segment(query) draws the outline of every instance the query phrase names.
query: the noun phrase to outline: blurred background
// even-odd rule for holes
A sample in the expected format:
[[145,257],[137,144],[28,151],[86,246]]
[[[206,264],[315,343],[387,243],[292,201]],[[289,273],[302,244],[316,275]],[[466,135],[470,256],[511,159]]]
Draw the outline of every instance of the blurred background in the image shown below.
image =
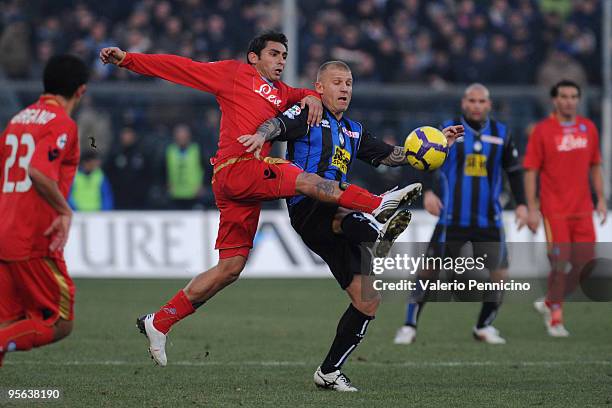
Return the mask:
[[[93,78],[87,95],[77,113],[82,149],[88,150],[95,139],[96,151],[83,156],[91,169],[102,169],[112,198],[102,209],[174,209],[215,208],[210,188],[211,170],[208,160],[215,153],[218,136],[219,112],[212,96],[101,64],[97,57],[102,47],[117,46],[130,52],[179,54],[200,61],[234,58],[243,60],[249,39],[262,30],[278,29],[288,33],[290,57],[283,79],[291,85],[311,87],[319,64],[328,59],[342,59],[351,65],[356,82],[349,116],[362,122],[376,136],[397,145],[417,125],[438,125],[444,120],[458,115],[461,95],[466,84],[477,81],[489,86],[494,104],[493,116],[509,124],[522,154],[532,124],[549,113],[548,88],[563,77],[583,85],[584,96],[581,111],[595,122],[602,133],[602,147],[608,184],[610,179],[610,114],[605,114],[610,98],[610,35],[603,28],[612,24],[607,0],[379,0],[239,1],[235,0],[47,1],[7,0],[0,2],[0,119],[3,123],[18,110],[35,100],[40,92],[42,67],[52,54],[68,52],[79,56],[90,64]],[[357,163],[350,180],[379,192],[420,176],[410,168],[381,168],[374,170]],[[178,181],[171,168],[172,146],[191,146],[198,153],[199,171],[189,181],[189,191],[177,191],[172,185]],[[280,202],[271,202],[269,208],[277,208]],[[504,198],[506,208],[511,208],[511,201]]]

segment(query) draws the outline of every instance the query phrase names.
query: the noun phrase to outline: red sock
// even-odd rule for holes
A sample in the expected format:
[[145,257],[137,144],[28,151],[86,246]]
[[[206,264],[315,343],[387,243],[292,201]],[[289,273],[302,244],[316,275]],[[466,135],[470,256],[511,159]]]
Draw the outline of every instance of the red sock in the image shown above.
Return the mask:
[[173,325],[187,316],[195,312],[195,309],[181,288],[176,295],[156,312],[154,317],[153,324],[156,329],[165,334],[167,334],[171,327]]
[[545,300],[545,305],[549,308],[550,312],[551,319],[550,324],[554,326],[555,325],[563,323],[563,313],[562,302],[553,301],[549,300]]
[[0,329],[0,347],[3,352],[16,350],[25,351],[51,343],[54,339],[54,327],[45,325],[42,321],[34,319],[25,319],[12,324],[4,328]]
[[338,200],[338,204],[342,207],[364,212],[371,213],[379,206],[382,200],[380,196],[375,195],[366,190],[356,185],[350,184],[347,189],[342,192]]

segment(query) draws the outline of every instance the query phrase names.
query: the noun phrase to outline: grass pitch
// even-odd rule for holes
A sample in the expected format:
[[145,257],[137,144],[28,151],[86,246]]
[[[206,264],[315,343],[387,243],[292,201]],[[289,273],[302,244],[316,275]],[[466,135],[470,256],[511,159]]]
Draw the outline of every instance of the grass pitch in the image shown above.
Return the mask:
[[496,324],[508,341],[506,346],[493,346],[476,343],[470,333],[480,306],[474,303],[431,303],[424,309],[416,344],[396,347],[391,341],[403,318],[405,305],[396,298],[384,302],[364,341],[348,361],[344,370],[361,392],[344,394],[316,389],[312,381],[313,372],[326,353],[333,337],[338,319],[348,304],[348,299],[333,280],[302,280],[252,279],[238,281],[172,330],[167,348],[169,364],[166,368],[155,367],[147,354],[147,341],[135,327],[135,318],[140,314],[153,311],[186,282],[173,280],[77,280],[76,324],[73,334],[62,342],[26,353],[10,353],[0,371],[0,388],[59,388],[63,395],[58,403],[10,402],[13,406],[178,407],[188,406],[247,407],[349,406],[353,407],[458,406],[561,407],[612,406],[612,308],[610,303],[571,303],[566,306],[566,322],[572,336],[566,339],[551,339],[545,333],[541,319],[529,303],[509,303],[502,308]]

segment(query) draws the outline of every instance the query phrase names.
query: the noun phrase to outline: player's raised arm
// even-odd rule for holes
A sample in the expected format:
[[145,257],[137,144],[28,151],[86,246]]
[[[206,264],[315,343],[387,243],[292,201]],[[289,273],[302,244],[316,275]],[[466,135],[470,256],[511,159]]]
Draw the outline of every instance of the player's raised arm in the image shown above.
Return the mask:
[[264,144],[275,140],[286,141],[293,140],[307,133],[309,129],[308,121],[309,119],[309,106],[302,107],[295,105],[276,117],[268,120],[259,126],[255,134],[251,135],[243,135],[238,137],[238,141],[246,147],[246,152],[254,152],[256,157],[259,158],[259,153]]
[[238,67],[239,62],[231,60],[205,63],[194,61],[188,58],[174,55],[129,53],[116,47],[107,47],[100,50],[100,60],[106,64],[113,64],[140,74],[161,78],[171,82],[190,87],[215,94],[219,92],[224,83],[221,78],[226,76],[228,71]]

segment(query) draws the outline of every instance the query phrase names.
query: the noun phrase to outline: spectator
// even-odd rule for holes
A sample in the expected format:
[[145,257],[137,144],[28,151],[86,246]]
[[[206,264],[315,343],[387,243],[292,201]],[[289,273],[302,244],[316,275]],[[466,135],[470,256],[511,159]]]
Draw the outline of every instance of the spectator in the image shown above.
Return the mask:
[[23,22],[16,22],[9,25],[4,29],[0,38],[0,65],[9,78],[23,78],[28,76],[31,60],[29,42],[29,27]]
[[68,201],[72,209],[76,211],[107,211],[113,209],[113,196],[111,187],[107,177],[104,174],[101,168],[101,161],[95,151],[85,151],[81,157],[81,163],[74,180],[70,193]]
[[191,131],[187,125],[183,124],[178,124],[174,129],[173,133],[174,141],[166,148],[166,176],[168,192],[174,209],[183,210],[193,209],[203,195],[204,191],[203,184],[203,180],[204,172],[201,157],[200,148],[197,144],[192,142]]
[[[298,3],[303,19],[299,34],[300,49],[290,51],[299,53],[300,76],[304,79],[311,66],[331,57],[346,60],[369,81],[385,81],[403,75],[402,61],[405,53],[415,53],[418,65],[415,71],[430,73],[438,51],[446,53],[453,65],[468,62],[471,55],[478,57],[478,49],[487,50],[499,46],[489,43],[500,33],[506,37],[509,54],[514,54],[514,63],[526,59],[533,68],[517,73],[510,69],[496,69],[492,79],[497,83],[511,83],[518,78],[521,83],[535,83],[535,73],[550,49],[562,42],[570,48],[572,55],[585,69],[590,82],[597,83],[601,77],[601,61],[596,42],[601,35],[601,2],[594,0],[491,0],[428,1],[410,0],[311,0]],[[0,64],[11,77],[35,77],[49,52],[58,53],[69,51],[83,57],[92,64],[94,80],[134,79],[124,71],[98,65],[95,58],[98,49],[110,43],[120,45],[131,52],[174,52],[197,59],[243,58],[241,45],[257,31],[279,25],[281,7],[278,2],[253,2],[197,0],[182,1],[144,0],[139,2],[113,1],[108,7],[89,2],[78,2],[73,7],[63,6],[72,2],[43,2],[42,10],[26,6],[24,1],[0,1],[0,48],[5,50],[0,56]],[[33,41],[28,40],[29,33],[33,33]]]
[[149,157],[143,150],[137,135],[133,128],[126,127],[121,130],[119,141],[120,144],[117,150],[111,153],[104,166],[104,170],[110,181],[112,188],[116,209],[134,210],[145,209],[148,207],[148,198],[151,180],[155,179],[154,178],[150,169],[151,165]]
[[545,89],[549,89],[558,82],[564,79],[572,80],[577,83],[580,87],[584,87],[587,81],[587,77],[583,67],[571,57],[567,49],[563,46],[559,46],[551,52],[548,57],[540,67],[537,74],[537,84]]

